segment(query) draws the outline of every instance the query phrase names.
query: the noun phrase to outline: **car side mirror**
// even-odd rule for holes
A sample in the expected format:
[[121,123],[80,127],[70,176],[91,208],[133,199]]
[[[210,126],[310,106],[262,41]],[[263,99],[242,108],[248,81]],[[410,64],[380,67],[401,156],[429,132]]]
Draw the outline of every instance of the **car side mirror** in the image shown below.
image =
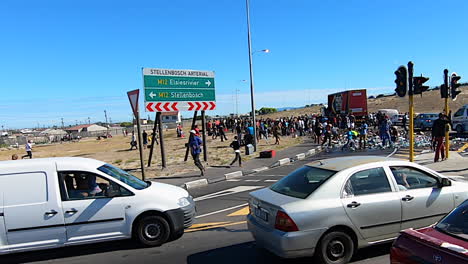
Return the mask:
[[121,195],[120,188],[117,187],[112,184],[108,186],[106,193],[106,197],[111,198],[116,197]]
[[450,180],[446,178],[442,178],[440,184],[439,182],[439,187],[441,188],[446,186],[450,186],[452,185]]

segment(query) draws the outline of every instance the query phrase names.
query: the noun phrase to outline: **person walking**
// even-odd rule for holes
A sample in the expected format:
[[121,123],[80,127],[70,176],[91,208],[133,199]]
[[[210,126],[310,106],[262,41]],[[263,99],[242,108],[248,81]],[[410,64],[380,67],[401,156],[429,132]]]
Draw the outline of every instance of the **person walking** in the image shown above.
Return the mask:
[[143,149],[147,148],[148,140],[148,135],[144,129],[142,135],[143,145]]
[[359,131],[359,148],[362,149],[366,149],[367,136],[368,132],[368,125],[365,120],[361,125]]
[[332,145],[331,141],[332,139],[332,125],[333,124],[329,123],[325,125],[324,130],[324,137],[321,145],[323,146],[327,141],[328,139],[328,147],[331,147]]
[[235,154],[235,158],[234,159],[230,164],[231,167],[237,160],[239,163],[239,167],[242,167],[242,163],[240,153],[240,145],[238,139],[237,141],[237,136],[235,136],[234,139],[230,145],[231,148],[233,148]]
[[134,131],[132,131],[131,142],[130,141],[131,146],[130,150],[134,149],[132,148],[135,147],[135,149],[138,149],[137,144],[136,136]]
[[27,154],[22,156],[22,160],[23,159],[26,157],[30,157],[28,158],[32,159],[32,141],[30,140],[29,139],[25,145],[25,149]]
[[445,152],[444,141],[446,129],[446,125],[451,123],[450,122],[449,118],[445,115],[441,113],[440,112],[439,117],[439,118],[434,121],[432,129],[432,134],[435,140],[436,144],[435,154],[434,158],[434,162],[438,162],[439,160],[439,156],[441,156],[442,160],[445,160]]
[[279,130],[278,126],[275,125],[273,128],[273,136],[275,139],[275,143],[273,144],[278,145],[280,144],[280,142]]
[[205,169],[202,164],[200,160],[200,154],[202,151],[201,147],[203,143],[201,139],[196,135],[196,131],[191,129],[190,133],[189,146],[194,163],[200,170],[200,176],[204,176]]

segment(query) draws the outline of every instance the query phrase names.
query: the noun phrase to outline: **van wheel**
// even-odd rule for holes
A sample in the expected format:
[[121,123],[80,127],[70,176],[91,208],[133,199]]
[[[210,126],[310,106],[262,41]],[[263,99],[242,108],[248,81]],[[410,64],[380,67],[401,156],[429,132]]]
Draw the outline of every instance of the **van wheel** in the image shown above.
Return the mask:
[[456,128],[457,133],[461,134],[461,133],[465,132],[463,130],[463,127],[460,125],[459,124]]
[[319,263],[330,264],[343,264],[348,263],[352,256],[354,252],[354,244],[350,236],[343,232],[339,231],[335,231],[327,234],[321,239],[317,246],[315,254],[319,261]]
[[136,231],[136,237],[141,244],[152,247],[155,246],[160,246],[168,240],[170,236],[170,228],[169,224],[166,219],[160,216],[146,216],[139,221]]

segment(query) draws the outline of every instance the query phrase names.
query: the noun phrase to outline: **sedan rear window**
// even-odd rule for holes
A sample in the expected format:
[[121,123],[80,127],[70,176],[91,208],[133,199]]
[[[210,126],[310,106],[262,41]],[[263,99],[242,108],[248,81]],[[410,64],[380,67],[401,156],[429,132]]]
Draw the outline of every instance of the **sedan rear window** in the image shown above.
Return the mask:
[[294,171],[270,187],[270,189],[281,194],[298,198],[304,199],[308,196],[314,191],[324,182],[337,172],[308,166],[304,166]]

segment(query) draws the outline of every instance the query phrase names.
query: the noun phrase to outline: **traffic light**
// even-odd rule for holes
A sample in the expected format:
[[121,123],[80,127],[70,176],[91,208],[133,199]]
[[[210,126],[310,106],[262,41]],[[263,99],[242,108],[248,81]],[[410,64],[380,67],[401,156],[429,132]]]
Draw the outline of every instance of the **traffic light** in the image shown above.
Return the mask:
[[395,72],[396,77],[395,81],[396,85],[395,93],[396,92],[398,96],[403,97],[406,95],[407,91],[407,83],[408,77],[407,68],[404,66],[400,66]]
[[441,98],[448,98],[449,96],[449,91],[448,87],[444,84],[443,83],[440,87]]
[[452,100],[455,101],[457,97],[461,92],[458,88],[461,85],[457,82],[461,79],[461,76],[458,76],[456,73],[452,73],[450,82],[451,94]]
[[428,90],[429,86],[424,86],[423,84],[430,79],[427,77],[420,76],[418,77],[414,77],[413,80],[413,94],[421,94],[425,91]]

